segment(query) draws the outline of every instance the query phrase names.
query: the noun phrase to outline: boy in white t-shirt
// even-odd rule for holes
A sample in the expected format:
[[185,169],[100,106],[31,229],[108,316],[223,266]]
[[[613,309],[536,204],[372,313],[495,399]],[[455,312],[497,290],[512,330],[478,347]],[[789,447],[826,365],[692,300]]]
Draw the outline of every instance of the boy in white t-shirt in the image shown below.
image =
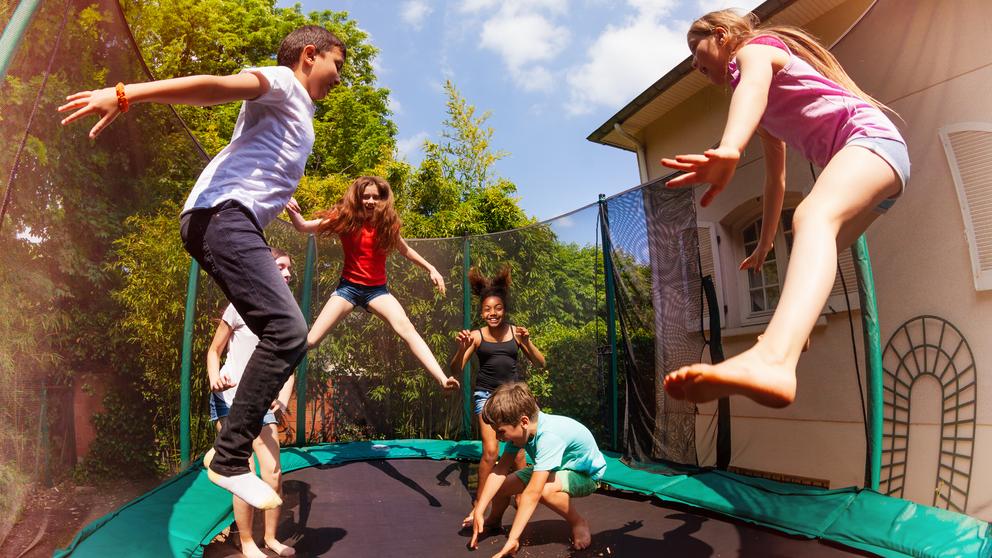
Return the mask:
[[[209,402],[210,414],[219,432],[237,395],[238,385],[243,375],[244,368],[254,351],[259,339],[247,326],[233,305],[229,304],[224,312],[207,353],[207,372],[211,392]],[[254,452],[257,457],[261,478],[281,497],[281,476],[278,423],[275,412],[287,413],[289,400],[294,386],[294,378],[291,374],[262,420],[262,430],[253,443]],[[262,558],[267,555],[257,546],[252,534],[254,509],[239,497],[233,496],[233,507],[235,522],[238,528],[242,554],[249,558]],[[295,550],[276,539],[276,533],[281,507],[264,510],[264,545],[280,556],[295,556]],[[271,254],[284,280],[288,283],[291,277],[292,263],[288,254],[282,250],[272,247]],[[220,365],[221,357],[227,351],[223,366]],[[249,460],[249,465],[253,470],[254,460]]]
[[91,114],[101,117],[89,132],[91,139],[133,103],[148,102],[200,105],[211,105],[240,100],[244,101],[231,141],[204,169],[188,197],[181,216],[181,235],[186,249],[214,279],[252,331],[260,337],[257,346],[246,366],[238,394],[212,450],[204,457],[209,479],[259,509],[269,509],[281,506],[281,499],[269,486],[250,471],[248,462],[266,410],[306,351],[307,324],[291,292],[275,266],[261,230],[282,211],[297,187],[313,144],[315,103],[340,83],[339,72],[346,56],[346,46],[324,27],[307,25],[287,34],[278,51],[277,66],[250,68],[232,76],[190,76],[74,93],[58,111],[74,111],[62,121],[64,125]]

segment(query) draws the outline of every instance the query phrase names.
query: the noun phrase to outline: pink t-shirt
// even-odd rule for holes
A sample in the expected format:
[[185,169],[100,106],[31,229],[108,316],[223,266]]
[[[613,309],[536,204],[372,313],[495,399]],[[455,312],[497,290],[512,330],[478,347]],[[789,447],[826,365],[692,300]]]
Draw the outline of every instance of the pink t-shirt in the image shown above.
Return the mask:
[[[789,62],[779,71],[773,75],[768,94],[768,104],[759,124],[767,131],[803,153],[807,159],[822,167],[852,139],[861,137],[884,138],[906,143],[890,119],[880,110],[821,74],[806,61],[794,55],[779,38],[764,34],[751,40],[747,44],[762,44],[780,48],[789,54]],[[735,58],[729,65],[732,87],[736,87],[740,80],[740,72]]]

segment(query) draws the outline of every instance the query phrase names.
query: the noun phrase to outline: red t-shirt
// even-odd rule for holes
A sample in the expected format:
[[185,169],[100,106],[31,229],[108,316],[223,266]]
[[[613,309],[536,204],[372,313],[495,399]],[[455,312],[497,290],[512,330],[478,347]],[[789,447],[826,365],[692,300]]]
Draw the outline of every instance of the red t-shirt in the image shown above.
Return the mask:
[[375,244],[377,236],[377,232],[374,227],[364,226],[353,232],[340,234],[345,259],[342,274],[342,278],[353,283],[368,286],[377,286],[387,284],[385,263],[388,252],[376,249]]

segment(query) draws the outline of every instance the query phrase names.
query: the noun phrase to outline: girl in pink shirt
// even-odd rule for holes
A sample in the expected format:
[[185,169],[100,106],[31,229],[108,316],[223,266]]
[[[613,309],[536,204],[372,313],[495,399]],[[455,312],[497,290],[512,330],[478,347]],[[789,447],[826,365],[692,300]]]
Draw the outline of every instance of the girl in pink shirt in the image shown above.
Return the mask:
[[793,219],[794,236],[789,269],[779,302],[765,333],[751,349],[716,365],[696,364],[668,373],[664,389],[675,398],[703,402],[734,394],[744,395],[766,406],[781,407],[791,404],[796,394],[796,367],[800,353],[831,290],[835,276],[838,249],[847,249],[900,194],[909,178],[909,158],[904,140],[882,109],[887,108],[857,87],[830,52],[800,29],[786,26],[757,26],[753,13],[743,17],[728,9],[707,14],[693,23],[687,36],[694,67],[716,84],[734,87],[728,119],[719,146],[700,154],[680,155],[661,164],[686,173],[667,182],[670,188],[705,183],[710,185],[700,200],[704,207],[730,183],[746,143],[757,131],[763,147],[766,173],[761,234],[757,248],[742,262],[740,268],[760,270],[777,231],[785,190],[786,145],[793,147],[823,169],[807,198],[796,208]]
[[385,265],[386,256],[394,249],[429,273],[432,282],[441,294],[445,293],[444,279],[438,271],[400,237],[400,219],[394,207],[394,196],[387,181],[379,177],[366,176],[355,179],[341,200],[330,209],[319,213],[317,219],[305,220],[295,199],[285,207],[297,231],[327,235],[337,234],[341,240],[345,261],[340,282],[314,322],[307,339],[309,349],[315,347],[337,323],[358,306],[374,314],[390,325],[407,344],[418,360],[444,389],[453,390],[459,387],[457,379],[445,375],[430,349],[416,330],[403,308],[387,287]]

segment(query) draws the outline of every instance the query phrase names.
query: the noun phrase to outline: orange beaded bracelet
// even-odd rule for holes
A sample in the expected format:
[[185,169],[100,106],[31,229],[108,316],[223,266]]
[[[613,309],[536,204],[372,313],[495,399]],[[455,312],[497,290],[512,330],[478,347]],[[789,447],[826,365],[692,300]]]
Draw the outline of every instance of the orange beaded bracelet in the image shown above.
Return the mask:
[[116,91],[118,106],[122,113],[126,113],[129,108],[129,103],[126,96],[123,82],[116,83]]

